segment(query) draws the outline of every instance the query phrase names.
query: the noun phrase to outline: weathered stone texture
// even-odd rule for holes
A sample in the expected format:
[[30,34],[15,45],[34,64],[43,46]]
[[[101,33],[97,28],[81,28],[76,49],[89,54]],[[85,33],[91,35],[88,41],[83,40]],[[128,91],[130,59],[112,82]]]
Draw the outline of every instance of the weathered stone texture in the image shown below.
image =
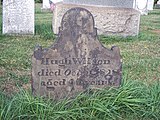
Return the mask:
[[94,26],[94,21],[93,17],[91,13],[85,9],[81,8],[73,8],[66,12],[63,18],[57,40],[53,45],[47,49],[43,49],[40,47],[36,48],[32,57],[32,86],[33,94],[43,96],[49,96],[54,99],[58,99],[66,97],[74,97],[77,93],[82,92],[88,89],[100,88],[109,87],[119,87],[121,80],[121,72],[122,72],[121,68],[122,64],[121,62],[120,51],[118,47],[113,47],[110,49],[105,48],[99,41],[97,37],[97,30]]
[[135,0],[64,0],[64,3],[75,4],[79,4],[83,5],[81,4],[86,5],[94,5],[109,6],[117,7],[128,8],[133,8],[133,5]]
[[34,0],[4,0],[3,3],[3,34],[22,34],[26,35],[27,34],[34,34]]
[[109,35],[128,36],[133,36],[138,35],[139,31],[140,15],[140,13],[136,10],[129,8],[119,8],[111,7],[93,6],[82,5],[68,4],[59,3],[57,4],[53,14],[53,22],[52,20],[53,32],[57,34],[58,34],[58,28],[60,27],[60,23],[63,15],[65,12],[71,8],[76,7],[80,7],[85,8],[90,11],[93,15],[95,20],[95,25],[98,31],[98,34]]

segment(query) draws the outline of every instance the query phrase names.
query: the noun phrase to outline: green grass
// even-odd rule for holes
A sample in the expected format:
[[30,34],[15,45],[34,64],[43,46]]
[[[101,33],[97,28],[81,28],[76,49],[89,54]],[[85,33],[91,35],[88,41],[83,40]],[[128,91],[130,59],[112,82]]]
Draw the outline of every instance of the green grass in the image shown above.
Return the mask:
[[[123,38],[121,37],[113,37],[99,36],[100,41],[107,47],[109,48],[114,45],[119,46],[123,62],[123,76],[121,88],[100,89],[96,91],[87,91],[78,95],[75,99],[56,101],[39,97],[33,97],[31,93],[30,83],[31,75],[31,58],[36,44],[40,44],[44,48],[48,47],[55,41],[55,36],[52,32],[51,22],[52,20],[52,13],[41,13],[40,4],[36,4],[36,15],[35,19],[36,25],[36,31],[34,36],[12,36],[2,35],[2,14],[0,14],[0,120],[71,120],[134,120],[160,120],[160,47],[160,10],[155,10],[149,13],[149,16],[141,16],[140,32],[139,36]],[[0,13],[2,13],[1,9]]]
[[86,93],[82,93],[78,95],[75,99],[70,100],[66,99],[59,101],[54,101],[41,98],[35,98],[28,92],[22,91],[13,97],[7,99],[5,95],[1,94],[1,107],[0,111],[2,116],[0,116],[2,120],[23,120],[21,119],[29,120],[27,119],[34,120],[52,120],[50,119],[59,120],[83,120],[111,120],[111,119],[115,120],[120,119],[118,120],[128,119],[128,120],[132,119],[137,120],[141,119],[148,120],[159,120],[160,116],[159,114],[160,98],[159,92],[160,90],[160,83],[156,83],[151,85],[147,85],[139,81],[125,81],[119,89],[109,88],[111,89],[100,89],[95,92],[91,91],[87,91]]

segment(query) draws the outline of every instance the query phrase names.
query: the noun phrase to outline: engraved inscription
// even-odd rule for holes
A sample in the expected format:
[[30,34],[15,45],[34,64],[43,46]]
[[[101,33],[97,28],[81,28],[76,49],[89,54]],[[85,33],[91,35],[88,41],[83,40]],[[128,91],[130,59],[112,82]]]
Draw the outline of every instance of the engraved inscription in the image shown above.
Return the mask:
[[113,47],[110,49],[105,48],[99,41],[97,38],[96,28],[94,26],[94,22],[93,17],[90,12],[85,9],[81,8],[73,8],[66,12],[62,19],[61,27],[56,42],[47,49],[43,49],[40,47],[36,48],[32,57],[32,86],[33,94],[36,95],[47,96],[51,96],[56,99],[60,99],[66,97],[74,97],[78,93],[86,90],[87,89],[101,88],[113,86],[111,87],[119,87],[121,80],[121,62],[120,51],[118,47]]
[[46,65],[55,65],[53,64],[60,65],[64,65],[79,64],[79,65],[86,64],[98,65],[105,64],[110,64],[110,60],[103,60],[95,58],[94,59],[88,58],[74,58],[70,59],[66,58],[60,60],[56,59],[44,58],[42,58],[42,60],[41,64]]

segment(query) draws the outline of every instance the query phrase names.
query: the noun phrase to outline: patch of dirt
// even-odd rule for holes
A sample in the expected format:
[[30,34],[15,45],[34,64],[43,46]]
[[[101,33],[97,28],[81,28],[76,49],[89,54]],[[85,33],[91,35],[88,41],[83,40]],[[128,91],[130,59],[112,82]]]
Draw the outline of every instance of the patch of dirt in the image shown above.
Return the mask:
[[3,76],[5,74],[5,70],[4,69],[0,69],[0,76]]
[[[20,91],[19,87],[15,84],[17,83],[12,80],[6,80],[5,82],[1,83],[0,88],[1,91],[3,92],[8,96],[14,95],[15,94],[19,92]],[[31,89],[31,83],[27,83],[29,84],[23,84],[20,88],[26,90],[26,91]]]
[[29,84],[24,84],[22,85],[22,89],[26,90],[30,90],[31,88],[31,83],[27,83]]
[[16,86],[14,82],[12,81],[5,81],[7,82],[3,82],[1,86],[0,87],[0,88],[2,91],[3,92],[7,95],[9,96],[13,94],[18,92],[19,90]]
[[153,33],[160,34],[160,29],[156,29],[158,30],[152,30],[151,32]]

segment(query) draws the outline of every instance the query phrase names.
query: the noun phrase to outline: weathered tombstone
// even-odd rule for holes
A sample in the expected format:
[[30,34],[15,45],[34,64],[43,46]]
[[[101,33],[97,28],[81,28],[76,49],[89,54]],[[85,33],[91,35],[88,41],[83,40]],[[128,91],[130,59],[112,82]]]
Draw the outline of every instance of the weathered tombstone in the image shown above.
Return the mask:
[[88,5],[97,5],[115,7],[122,8],[120,7],[125,8],[133,8],[134,0],[97,0],[99,1],[95,0],[64,0],[64,3],[73,4]]
[[49,10],[50,9],[50,5],[49,0],[43,0],[42,6],[42,10]]
[[110,49],[105,48],[99,41],[97,37],[97,30],[94,26],[94,20],[92,14],[88,10],[81,8],[73,8],[66,12],[62,19],[61,26],[59,30],[58,38],[57,38],[56,42],[47,49],[43,49],[40,47],[36,48],[32,57],[32,85],[33,95],[48,96],[52,98],[58,99],[66,97],[74,97],[77,93],[82,92],[89,88],[92,89],[96,88],[113,87],[118,87],[121,82],[121,68],[122,64],[121,62],[120,51],[118,47],[113,47]]
[[93,5],[98,6],[96,5],[103,6],[111,7],[122,8],[133,8],[139,11],[141,11],[139,12],[143,15],[147,15],[148,14],[148,10],[153,10],[153,6],[154,0],[97,0],[99,1],[95,0],[64,0],[64,3],[69,4],[85,5]]
[[3,3],[3,34],[22,34],[26,35],[27,34],[34,34],[34,0],[4,0]]
[[147,9],[149,10],[153,10],[154,2],[154,0],[148,0]]
[[52,22],[53,32],[56,34],[58,34],[58,29],[60,26],[60,22],[64,13],[68,10],[75,7],[80,7],[84,8],[88,10],[93,14],[95,21],[95,25],[98,31],[98,35],[110,35],[125,36],[123,37],[130,36],[135,36],[139,34],[140,13],[140,12],[132,8],[124,8],[110,7],[95,5],[87,5],[73,4],[57,3],[56,6],[55,10],[53,12],[53,18]]
[[138,10],[139,12],[140,10],[141,15],[147,15],[148,14],[147,3],[148,5],[148,0],[136,0],[135,3],[135,7],[134,8]]

